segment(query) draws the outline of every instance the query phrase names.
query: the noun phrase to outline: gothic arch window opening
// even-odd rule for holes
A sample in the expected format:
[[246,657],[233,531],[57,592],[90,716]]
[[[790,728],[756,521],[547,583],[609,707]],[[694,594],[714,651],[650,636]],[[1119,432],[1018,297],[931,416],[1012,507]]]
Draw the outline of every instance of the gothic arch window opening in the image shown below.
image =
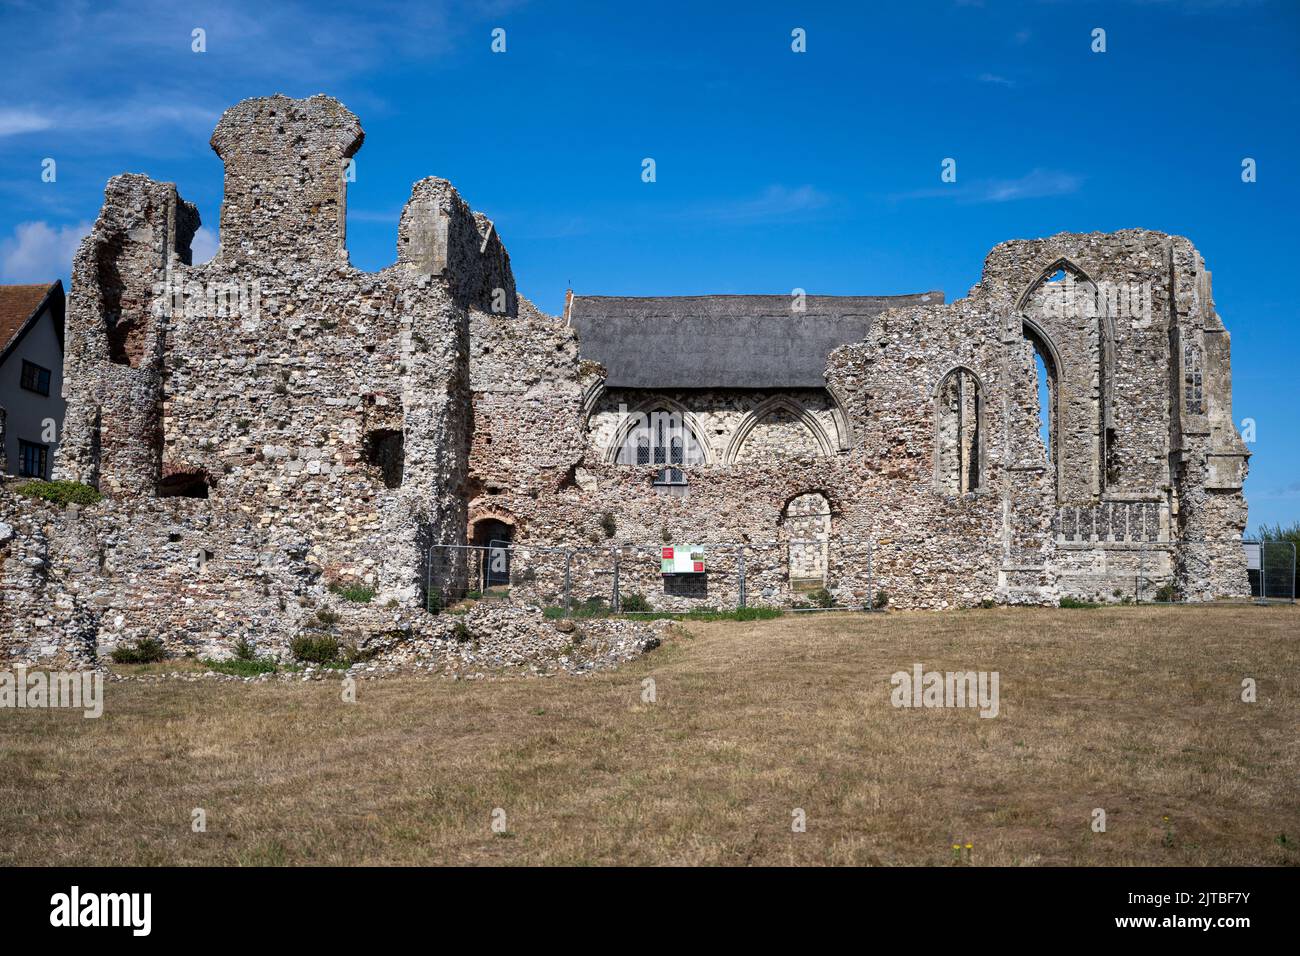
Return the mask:
[[1061,400],[1060,391],[1061,371],[1056,355],[1056,350],[1037,326],[1026,321],[1023,326],[1023,336],[1032,348],[1032,361],[1035,374],[1034,383],[1034,392],[1038,414],[1038,425],[1037,432],[1041,439],[1045,453],[1045,462],[1057,488],[1059,497],[1061,458]]
[[649,465],[659,466],[661,474],[670,471],[680,474],[683,468],[704,462],[703,446],[682,413],[662,408],[653,411],[633,413],[631,423],[626,432],[615,460],[620,464]]

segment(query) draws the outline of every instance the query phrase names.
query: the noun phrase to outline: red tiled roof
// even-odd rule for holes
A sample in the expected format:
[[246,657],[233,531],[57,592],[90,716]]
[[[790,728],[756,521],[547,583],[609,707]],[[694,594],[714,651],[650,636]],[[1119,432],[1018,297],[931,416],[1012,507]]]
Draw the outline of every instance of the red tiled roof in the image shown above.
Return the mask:
[[51,290],[53,283],[47,283],[43,285],[0,285],[0,352],[4,351]]

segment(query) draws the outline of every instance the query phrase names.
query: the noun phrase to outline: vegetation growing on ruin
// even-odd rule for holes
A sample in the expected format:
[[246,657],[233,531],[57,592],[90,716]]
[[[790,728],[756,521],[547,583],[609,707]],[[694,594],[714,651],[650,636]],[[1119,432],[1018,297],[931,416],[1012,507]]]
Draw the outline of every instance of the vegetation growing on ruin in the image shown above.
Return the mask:
[[224,660],[206,658],[201,661],[204,665],[215,672],[240,677],[250,677],[277,672],[280,668],[279,662],[270,655],[261,656],[257,654],[255,645],[241,634],[232,645],[232,658]]
[[812,591],[807,594],[809,606],[819,608],[830,608],[835,606],[835,598],[826,587],[821,587]]
[[120,646],[114,649],[110,655],[112,660],[116,663],[127,663],[134,664],[158,662],[166,658],[166,652],[162,642],[156,638],[146,637],[141,639],[133,646]]
[[15,493],[26,496],[46,500],[60,505],[75,504],[84,506],[94,504],[102,500],[102,494],[92,486],[83,483],[63,480],[49,481],[35,479],[26,482],[15,488]]
[[336,583],[329,585],[329,590],[345,600],[356,603],[370,603],[375,595],[375,589],[358,583]]
[[638,593],[630,593],[626,595],[620,595],[620,607],[623,612],[647,612],[652,610],[646,598],[642,595]]
[[[1167,583],[1160,586],[1155,593],[1154,598],[1155,602],[1170,603],[1178,601],[1180,597],[1179,593],[1175,585],[1171,583]],[[1063,602],[1061,606],[1065,606]]]
[[326,665],[338,662],[340,655],[340,646],[337,638],[328,634],[309,632],[297,636],[292,639],[290,649],[292,656],[297,660],[307,663]]
[[280,664],[273,658],[268,656],[246,659],[237,657],[226,660],[203,659],[202,663],[211,670],[223,674],[242,677],[250,677],[279,672]]

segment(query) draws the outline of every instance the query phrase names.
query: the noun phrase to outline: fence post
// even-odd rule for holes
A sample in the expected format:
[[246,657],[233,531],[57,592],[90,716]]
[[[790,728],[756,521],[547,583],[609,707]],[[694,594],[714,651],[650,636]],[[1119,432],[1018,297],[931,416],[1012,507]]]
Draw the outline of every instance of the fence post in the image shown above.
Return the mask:
[[620,579],[620,552],[619,548],[615,547],[611,549],[613,561],[613,577],[612,608],[615,613],[621,612]]
[[1138,569],[1135,578],[1135,584],[1134,601],[1135,605],[1140,605],[1141,601],[1141,584],[1144,571],[1145,561],[1145,550],[1139,550],[1138,555]]
[[738,552],[737,557],[738,579],[739,577],[738,588],[739,609],[745,608],[747,599],[746,588],[745,544],[741,543],[737,545]]
[[873,545],[872,541],[869,537],[866,543],[867,553],[867,564],[868,586],[865,604],[865,609],[869,611],[875,609],[874,567],[873,550]]
[[1269,541],[1265,540],[1261,541],[1260,550],[1261,564],[1260,573],[1260,600],[1263,604],[1267,599],[1267,593],[1266,588],[1268,561],[1267,557]]
[[573,554],[572,550],[566,550],[565,555],[564,582],[564,617],[571,617],[571,562]]

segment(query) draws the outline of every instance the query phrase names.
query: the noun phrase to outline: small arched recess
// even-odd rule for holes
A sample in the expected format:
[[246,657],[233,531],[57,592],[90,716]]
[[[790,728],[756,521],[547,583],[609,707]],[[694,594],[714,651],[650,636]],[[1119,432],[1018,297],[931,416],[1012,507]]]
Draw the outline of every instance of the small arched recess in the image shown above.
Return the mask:
[[935,440],[934,475],[936,486],[946,494],[961,495],[979,490],[983,485],[983,396],[980,381],[973,371],[964,366],[956,366],[944,375],[937,386],[934,397]]

